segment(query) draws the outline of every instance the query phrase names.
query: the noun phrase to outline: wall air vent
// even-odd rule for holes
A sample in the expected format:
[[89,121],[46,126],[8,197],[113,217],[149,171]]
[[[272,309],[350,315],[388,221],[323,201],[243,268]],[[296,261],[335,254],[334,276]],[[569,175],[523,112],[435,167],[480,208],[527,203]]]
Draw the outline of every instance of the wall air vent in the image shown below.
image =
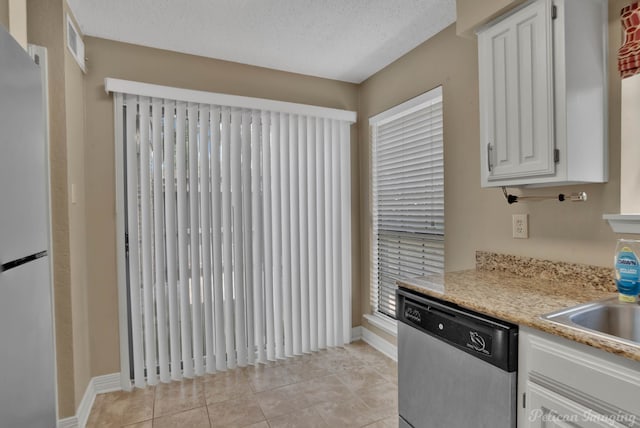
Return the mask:
[[70,51],[83,72],[86,73],[84,53],[85,53],[84,44],[72,20],[67,13],[66,20],[67,26],[67,46]]

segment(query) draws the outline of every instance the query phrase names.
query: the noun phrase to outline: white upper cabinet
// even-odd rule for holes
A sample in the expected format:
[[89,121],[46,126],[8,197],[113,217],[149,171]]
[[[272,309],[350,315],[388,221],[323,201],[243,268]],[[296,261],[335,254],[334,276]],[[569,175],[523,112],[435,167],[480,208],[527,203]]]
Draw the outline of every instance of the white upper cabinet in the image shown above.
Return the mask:
[[535,0],[482,29],[478,33],[479,60],[480,104],[481,178],[483,187],[502,186],[549,185],[606,181],[606,65],[607,7],[606,0]]
[[490,27],[479,35],[479,59],[481,84],[481,116],[484,155],[486,159],[483,168],[488,182],[552,174],[556,171],[553,159],[554,140],[553,127],[553,65],[550,56],[552,39],[551,20],[546,18],[551,15],[551,0],[536,2]]

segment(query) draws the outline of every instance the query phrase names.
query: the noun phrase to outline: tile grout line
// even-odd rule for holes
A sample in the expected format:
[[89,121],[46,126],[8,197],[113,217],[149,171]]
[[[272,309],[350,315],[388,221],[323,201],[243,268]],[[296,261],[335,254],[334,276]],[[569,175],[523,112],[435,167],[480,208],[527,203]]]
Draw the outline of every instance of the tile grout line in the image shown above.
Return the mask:
[[260,410],[261,414],[263,415],[264,421],[266,421],[267,424],[270,428],[270,424],[262,408],[256,398],[253,399],[255,400],[257,405]]
[[207,419],[209,427],[210,428],[212,428],[211,416],[209,412],[208,404],[206,398],[206,393],[205,395],[205,407],[207,414]]
[[152,419],[151,417],[152,424],[152,428],[153,428],[154,423],[153,422],[155,418],[155,407],[157,392],[158,388],[154,388],[153,398],[152,405]]

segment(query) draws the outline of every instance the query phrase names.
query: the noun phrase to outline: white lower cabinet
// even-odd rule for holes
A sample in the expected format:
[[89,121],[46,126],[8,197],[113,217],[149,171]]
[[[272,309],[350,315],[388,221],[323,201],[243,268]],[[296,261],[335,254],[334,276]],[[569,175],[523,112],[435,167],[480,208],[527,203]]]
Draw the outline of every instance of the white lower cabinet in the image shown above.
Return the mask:
[[528,426],[532,428],[569,428],[582,427],[586,428],[613,427],[625,427],[610,418],[594,411],[571,400],[563,396],[529,381],[526,387],[526,404],[527,410],[526,414]]
[[527,328],[521,326],[519,341],[518,394],[518,428],[553,428],[640,427],[640,363],[562,338]]

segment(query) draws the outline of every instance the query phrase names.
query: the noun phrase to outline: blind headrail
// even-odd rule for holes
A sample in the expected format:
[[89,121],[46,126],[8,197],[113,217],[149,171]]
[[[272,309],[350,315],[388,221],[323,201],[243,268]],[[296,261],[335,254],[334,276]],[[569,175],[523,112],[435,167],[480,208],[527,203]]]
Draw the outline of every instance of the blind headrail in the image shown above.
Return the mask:
[[[398,105],[369,118],[369,122],[370,126],[379,126],[406,116],[431,104],[436,102],[437,99],[442,97],[442,86],[439,86],[431,90],[408,100]],[[441,98],[438,102],[442,102]]]
[[303,104],[259,98],[225,94],[165,86],[133,81],[111,78],[105,78],[105,92],[110,93],[118,93],[174,100],[180,102],[188,102],[267,111],[293,114],[344,121],[350,123],[356,123],[357,113],[353,111]]

